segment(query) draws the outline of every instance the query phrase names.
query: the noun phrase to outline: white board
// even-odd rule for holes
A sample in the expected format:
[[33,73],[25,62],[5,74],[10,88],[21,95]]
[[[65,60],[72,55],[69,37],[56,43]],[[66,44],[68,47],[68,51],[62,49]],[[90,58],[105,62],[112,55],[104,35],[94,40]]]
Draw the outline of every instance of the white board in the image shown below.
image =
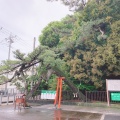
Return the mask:
[[56,91],[52,90],[42,90],[41,93],[41,99],[55,99],[56,93]]
[[120,91],[120,79],[107,79],[107,85],[108,91]]

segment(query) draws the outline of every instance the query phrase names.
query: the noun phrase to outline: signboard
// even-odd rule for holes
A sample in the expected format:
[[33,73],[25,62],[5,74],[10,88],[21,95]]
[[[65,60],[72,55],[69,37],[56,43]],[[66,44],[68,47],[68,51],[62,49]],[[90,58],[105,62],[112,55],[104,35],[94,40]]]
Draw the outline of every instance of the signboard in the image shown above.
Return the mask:
[[120,80],[116,79],[108,79],[107,82],[108,91],[120,91]]
[[120,101],[120,92],[118,93],[111,93],[111,100],[114,101]]
[[111,101],[120,101],[120,79],[106,79],[106,87],[107,97],[107,101],[109,107],[110,105],[110,101],[109,94],[111,91]]
[[41,99],[55,99],[56,91],[52,90],[42,90],[41,93]]

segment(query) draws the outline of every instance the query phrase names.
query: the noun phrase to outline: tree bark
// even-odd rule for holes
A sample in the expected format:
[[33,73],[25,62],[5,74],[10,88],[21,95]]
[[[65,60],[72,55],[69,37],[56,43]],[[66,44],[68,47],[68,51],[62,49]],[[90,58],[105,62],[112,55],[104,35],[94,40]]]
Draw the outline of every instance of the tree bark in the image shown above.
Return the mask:
[[35,86],[31,89],[33,90],[29,90],[31,91],[27,94],[26,99],[28,100],[33,94],[37,89],[39,86],[41,82],[42,78],[40,77],[37,84],[35,84]]
[[79,100],[84,101],[85,101],[85,95],[80,91],[78,89],[70,80],[65,79],[64,81],[70,88],[73,92],[73,94],[77,94],[77,95],[79,99]]
[[81,101],[85,101],[85,95],[80,91],[78,89],[73,83],[73,82],[67,79],[70,79],[66,76],[65,76],[64,72],[55,67],[52,69],[54,70],[56,75],[59,76],[65,77],[65,78],[64,82],[68,85],[73,92],[74,95],[74,93],[78,95],[78,97]]

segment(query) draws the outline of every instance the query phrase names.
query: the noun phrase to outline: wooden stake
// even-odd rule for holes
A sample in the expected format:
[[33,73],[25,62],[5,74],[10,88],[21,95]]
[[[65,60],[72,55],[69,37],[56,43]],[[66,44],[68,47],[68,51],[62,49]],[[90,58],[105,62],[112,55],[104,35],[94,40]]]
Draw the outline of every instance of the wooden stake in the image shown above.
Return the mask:
[[57,83],[56,95],[54,103],[55,107],[58,102],[58,108],[59,110],[61,105],[62,91],[62,80],[66,79],[63,77],[58,77],[57,80],[58,80]]

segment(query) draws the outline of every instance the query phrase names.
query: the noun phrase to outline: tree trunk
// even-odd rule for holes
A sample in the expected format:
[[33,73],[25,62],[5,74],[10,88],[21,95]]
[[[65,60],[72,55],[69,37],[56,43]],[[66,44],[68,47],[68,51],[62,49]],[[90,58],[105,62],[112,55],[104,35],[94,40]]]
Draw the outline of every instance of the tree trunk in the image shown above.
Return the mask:
[[21,74],[22,78],[24,81],[25,86],[23,87],[25,87],[24,90],[24,94],[27,95],[28,93],[28,88],[27,90],[28,85],[25,77],[23,72],[19,73]]
[[56,75],[59,76],[65,77],[65,78],[64,82],[68,85],[73,92],[73,94],[77,94],[79,99],[82,101],[85,101],[85,95],[80,91],[78,89],[73,83],[72,81],[68,80],[68,78],[69,77],[65,76],[64,72],[55,67],[52,69],[54,70]]
[[29,93],[27,94],[26,99],[28,100],[33,94],[37,89],[39,86],[41,82],[42,78],[40,76],[40,80],[39,78],[37,85],[36,83],[35,85]]
[[78,89],[70,80],[65,79],[64,81],[70,88],[73,92],[73,94],[77,94],[77,95],[79,99],[79,100],[84,101],[85,101],[85,95],[80,91]]

